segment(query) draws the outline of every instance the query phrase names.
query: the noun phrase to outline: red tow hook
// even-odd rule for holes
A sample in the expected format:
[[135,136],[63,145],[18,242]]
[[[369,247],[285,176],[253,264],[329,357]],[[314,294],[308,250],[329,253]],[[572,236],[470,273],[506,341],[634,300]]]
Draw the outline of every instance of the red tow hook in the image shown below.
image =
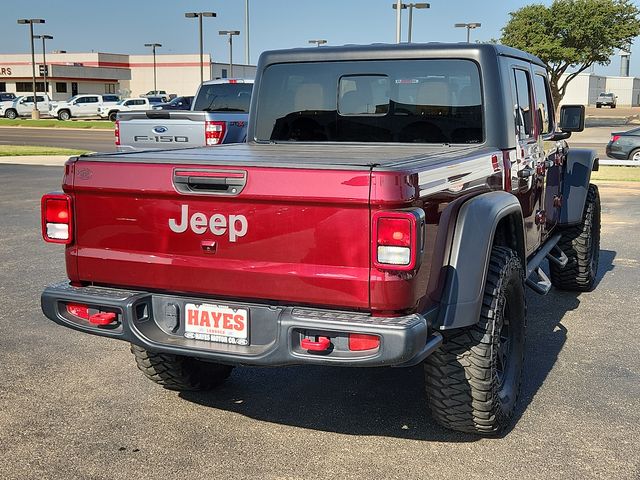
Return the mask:
[[308,338],[303,338],[301,342],[301,347],[309,351],[314,351],[319,352],[326,351],[329,347],[331,343],[330,338],[322,336],[318,336],[316,342]]
[[94,314],[89,317],[89,322],[95,325],[103,326],[108,325],[112,323],[116,320],[117,315],[113,312],[100,312],[95,314]]

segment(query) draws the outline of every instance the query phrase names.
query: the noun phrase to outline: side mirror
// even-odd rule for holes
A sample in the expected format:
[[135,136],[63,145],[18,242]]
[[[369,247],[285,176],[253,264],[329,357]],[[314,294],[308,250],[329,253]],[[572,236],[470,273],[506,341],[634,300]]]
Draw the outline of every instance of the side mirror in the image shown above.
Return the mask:
[[584,105],[563,105],[560,110],[560,116],[559,127],[562,132],[580,132],[584,130],[585,124],[585,109]]

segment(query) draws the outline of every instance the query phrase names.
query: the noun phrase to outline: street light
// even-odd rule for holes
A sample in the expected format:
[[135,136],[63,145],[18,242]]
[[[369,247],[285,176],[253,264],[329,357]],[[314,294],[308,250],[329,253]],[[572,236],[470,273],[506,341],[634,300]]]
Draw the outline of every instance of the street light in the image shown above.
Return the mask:
[[312,40],[309,40],[308,43],[312,44],[316,44],[317,47],[319,47],[322,45],[323,45],[327,44],[327,40],[323,39],[316,39]]
[[47,74],[46,52],[45,41],[48,40],[52,40],[54,37],[50,35],[34,35],[34,39],[42,39],[42,49],[44,69],[44,83],[45,91],[48,95]]
[[245,64],[248,65],[250,64],[250,51],[249,46],[250,48],[249,25],[249,0],[245,0]]
[[212,12],[189,12],[184,14],[186,18],[198,18],[199,22],[199,30],[200,52],[200,62],[201,84],[204,80],[203,65],[203,26],[202,21],[203,17],[217,17],[216,13]]
[[30,42],[31,46],[32,68],[32,79],[34,102],[34,107],[32,111],[32,119],[39,119],[39,111],[37,108],[36,84],[35,65],[34,41],[33,28],[33,24],[44,24],[46,20],[42,19],[18,19],[17,22],[19,24],[28,24],[30,28]]
[[401,0],[397,0],[397,1],[394,8],[396,9],[396,43],[401,43],[401,10],[403,7],[402,1]]
[[481,23],[473,22],[471,23],[457,23],[453,26],[459,28],[466,28],[467,30],[467,43],[470,43],[470,30],[480,27],[481,27]]
[[[412,3],[406,4],[402,3],[400,9],[409,9],[408,30],[408,43],[412,43],[412,26],[413,10],[414,8],[419,9],[430,9],[430,3]],[[393,9],[398,9],[398,4],[392,4]]]
[[153,68],[154,90],[154,94],[157,94],[157,89],[156,62],[156,48],[158,47],[162,47],[162,44],[156,43],[148,43],[144,45],[146,46],[144,47],[150,47],[152,48],[153,58]]
[[232,39],[234,35],[239,35],[241,31],[233,30],[235,31],[222,30],[224,31],[219,31],[219,35],[226,35],[228,36],[229,48],[229,78],[233,78],[233,70],[232,47]]

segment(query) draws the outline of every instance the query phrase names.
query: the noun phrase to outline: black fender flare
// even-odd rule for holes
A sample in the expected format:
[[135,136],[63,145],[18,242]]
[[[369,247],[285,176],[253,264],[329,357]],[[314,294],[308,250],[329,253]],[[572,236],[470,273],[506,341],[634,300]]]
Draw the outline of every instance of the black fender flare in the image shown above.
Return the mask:
[[470,326],[478,322],[482,305],[489,262],[496,232],[502,220],[509,221],[513,236],[511,244],[522,261],[523,269],[526,269],[524,225],[521,206],[515,195],[502,191],[493,191],[472,197],[461,206],[454,223],[448,258],[441,273],[444,278],[437,323],[438,329],[445,330]]
[[585,203],[590,182],[591,172],[599,169],[599,158],[594,150],[578,148],[570,148],[567,154],[562,186],[562,206],[560,212],[559,225],[573,225],[581,222]]

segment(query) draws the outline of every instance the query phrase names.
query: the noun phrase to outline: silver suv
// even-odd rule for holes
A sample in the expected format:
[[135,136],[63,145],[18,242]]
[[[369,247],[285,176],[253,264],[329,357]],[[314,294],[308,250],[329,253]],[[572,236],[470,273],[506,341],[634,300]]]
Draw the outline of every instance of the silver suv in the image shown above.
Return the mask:
[[608,106],[612,108],[616,108],[617,100],[617,96],[612,93],[600,93],[597,99],[596,104],[596,108],[600,108],[603,106]]

